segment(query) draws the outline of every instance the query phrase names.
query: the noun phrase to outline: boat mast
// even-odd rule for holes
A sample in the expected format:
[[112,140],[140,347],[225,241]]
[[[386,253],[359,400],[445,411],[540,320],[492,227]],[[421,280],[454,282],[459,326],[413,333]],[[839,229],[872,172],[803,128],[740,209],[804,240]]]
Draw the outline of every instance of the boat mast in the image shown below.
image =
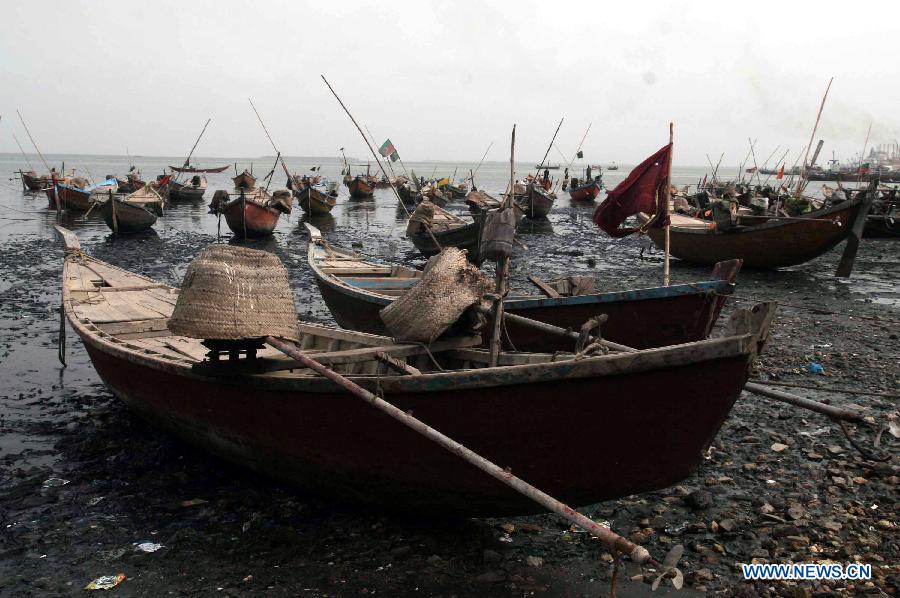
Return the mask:
[[48,172],[49,173],[51,169],[37,146],[20,112],[17,109],[17,114],[25,129],[27,134],[33,145],[37,153]]
[[[503,311],[503,299],[506,293],[508,278],[509,257],[504,255],[496,266],[496,284],[493,311],[493,328],[490,347],[490,367],[497,367],[499,360],[499,356],[502,340],[500,334],[502,329]],[[503,209],[511,209],[513,205],[515,178],[514,171],[515,125],[514,123],[511,136],[509,192],[503,202]]]
[[806,148],[806,153],[803,160],[802,170],[795,191],[795,196],[799,198],[802,192],[805,181],[808,175],[807,170],[808,169],[807,160],[817,129],[825,103],[829,91],[833,81],[833,76],[829,81],[822,99],[811,135],[810,140]]
[[191,150],[186,159],[184,163],[185,168],[189,167],[189,162],[192,155],[204,133],[208,125],[211,121],[210,117],[206,122],[201,132]]
[[547,158],[555,140],[559,130],[564,120],[564,116],[560,121],[548,147],[543,158],[540,163],[539,167],[537,171],[539,175],[540,170],[540,166],[546,167],[545,162]]

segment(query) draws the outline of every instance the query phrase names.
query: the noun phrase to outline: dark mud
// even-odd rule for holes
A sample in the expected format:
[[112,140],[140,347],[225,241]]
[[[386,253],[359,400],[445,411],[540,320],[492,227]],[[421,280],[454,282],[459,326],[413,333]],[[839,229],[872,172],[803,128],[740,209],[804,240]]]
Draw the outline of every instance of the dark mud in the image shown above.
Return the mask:
[[[608,596],[612,562],[603,546],[551,516],[489,520],[412,519],[340,506],[260,478],[174,440],[131,415],[99,382],[78,340],[69,332],[66,369],[57,363],[60,252],[43,199],[2,191],[5,220],[0,221],[0,484],[0,596],[76,594],[93,578],[122,572],[128,577],[113,592],[126,596],[171,595],[384,596]],[[744,393],[696,473],[673,488],[584,508],[587,515],[611,522],[612,527],[661,557],[673,544],[684,543],[685,596],[701,591],[741,595],[795,595],[799,587],[814,594],[900,593],[897,440],[885,431],[876,450],[871,430],[850,427],[855,443],[890,459],[881,463],[856,451],[838,426],[821,416]],[[772,339],[758,366],[758,377],[786,383],[896,393],[900,379],[900,289],[897,265],[900,249],[893,241],[865,240],[850,284],[833,279],[839,249],[805,266],[778,272],[743,272],[739,279],[737,306],[768,298],[781,302]],[[645,239],[613,241],[598,234],[590,222],[590,207],[573,206],[563,197],[547,222],[524,225],[512,270],[516,286],[527,289],[526,274],[543,276],[572,272],[596,275],[599,288],[616,289],[658,285],[661,259]],[[153,235],[114,240],[98,218],[70,221],[90,254],[176,286],[196,251],[216,239],[216,221],[202,206],[181,205],[162,218]],[[405,224],[393,201],[380,192],[374,202],[351,202],[342,197],[333,217],[316,221],[332,242],[395,261],[423,264],[403,235]],[[825,561],[873,564],[872,582],[744,583],[737,563]],[[300,316],[317,322],[331,320],[305,266],[305,233],[297,214],[261,246],[277,253],[289,268]],[[894,399],[786,388],[813,399],[861,405],[879,425],[895,408]],[[649,574],[627,563],[618,584],[621,595],[649,595]],[[705,268],[675,265],[675,281],[699,280],[709,274]],[[806,374],[803,368],[813,360],[823,365],[824,375]],[[163,545],[155,552],[142,552],[136,545],[147,542]],[[611,455],[580,455],[586,464]],[[597,434],[616,422],[597,422]]]

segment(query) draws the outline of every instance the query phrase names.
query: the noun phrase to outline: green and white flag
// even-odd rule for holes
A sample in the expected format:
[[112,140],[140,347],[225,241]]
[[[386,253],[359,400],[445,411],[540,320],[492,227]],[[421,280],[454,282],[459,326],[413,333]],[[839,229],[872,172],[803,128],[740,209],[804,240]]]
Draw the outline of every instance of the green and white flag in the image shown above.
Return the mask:
[[382,156],[390,158],[393,163],[399,160],[399,155],[397,151],[389,138],[381,146],[379,149],[379,152]]

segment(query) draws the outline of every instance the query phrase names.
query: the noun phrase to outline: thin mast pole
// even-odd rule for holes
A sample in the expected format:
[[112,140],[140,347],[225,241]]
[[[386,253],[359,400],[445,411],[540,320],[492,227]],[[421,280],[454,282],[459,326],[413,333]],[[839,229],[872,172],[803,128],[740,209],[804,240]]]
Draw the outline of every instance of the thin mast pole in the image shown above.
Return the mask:
[[201,132],[191,150],[184,163],[184,167],[189,167],[189,161],[200,140],[205,132],[208,125],[211,121],[210,117],[206,122]]
[[[289,182],[293,183],[292,177],[285,163],[282,155],[276,146],[263,121],[260,115],[252,101],[249,97],[248,100],[262,127],[265,133],[277,155],[276,160],[276,167],[280,157],[281,164]],[[266,188],[268,190],[268,183]]]
[[[508,274],[509,257],[503,256],[496,266],[496,285],[493,312],[493,330],[490,348],[490,367],[497,367],[499,360],[500,349],[502,342],[501,335],[503,315],[503,302]],[[514,191],[514,154],[516,125],[514,124],[511,136],[510,165],[510,192],[504,200],[503,204],[507,210],[512,206]]]
[[483,162],[491,148],[494,142],[492,141],[487,148],[484,153],[481,159],[476,167],[473,173],[470,169],[470,179],[472,179],[474,185],[474,176],[478,171]]
[[861,154],[860,163],[857,169],[857,189],[859,189],[861,181],[862,174],[861,173],[863,161],[865,158],[865,153],[867,146],[872,127],[872,123],[870,122],[864,144],[863,149]]
[[[324,75],[320,75],[324,82],[351,120],[363,139],[383,174],[387,178],[393,192],[399,203],[403,208],[407,215],[411,215],[400,197],[394,184],[389,178],[385,169],[373,147],[353,116],[327,80]],[[439,249],[441,249],[440,245],[429,228],[428,229],[430,235]]]
[[13,137],[15,141],[27,163],[29,167],[29,169],[34,170],[34,168],[27,155],[24,151],[20,143],[15,135],[13,133]]
[[[759,181],[759,168],[756,161],[755,157],[755,153],[753,145],[751,143],[750,148],[754,166],[754,173],[757,177],[757,181]],[[750,138],[748,136],[748,142],[750,142]],[[752,184],[752,175],[750,178]]]
[[[669,205],[671,190],[671,175],[672,155],[674,147],[673,143],[674,131],[674,124],[670,121],[670,134],[667,173],[666,186],[663,195],[664,217],[668,220],[669,210]],[[669,286],[670,282],[670,223],[667,222],[664,228],[665,241],[664,246],[664,265],[663,278],[664,286]]]
[[37,146],[20,112],[17,109],[17,114],[24,127],[29,138],[34,146],[37,153],[48,172],[49,173],[51,169]]
[[829,91],[833,81],[833,77],[831,77],[827,86],[820,105],[810,139],[809,143],[807,145],[801,173],[795,192],[796,197],[799,197],[802,191],[804,181],[808,175],[807,170],[807,160],[815,135],[825,103]]
[[[552,147],[559,130],[564,120],[564,116],[560,121],[548,147],[542,160],[541,161],[540,165],[543,166]],[[538,171],[539,173],[539,168]]]

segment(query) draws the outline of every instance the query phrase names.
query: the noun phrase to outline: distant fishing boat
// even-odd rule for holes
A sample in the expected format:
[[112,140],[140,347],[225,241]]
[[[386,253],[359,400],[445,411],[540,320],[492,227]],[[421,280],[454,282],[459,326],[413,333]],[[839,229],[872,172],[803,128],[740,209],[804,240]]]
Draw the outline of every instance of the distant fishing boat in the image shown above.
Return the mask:
[[299,190],[293,190],[293,194],[303,211],[311,215],[315,215],[328,214],[336,204],[337,193],[337,187],[336,183],[320,184],[309,185]]
[[53,185],[51,175],[39,175],[33,170],[29,171],[20,171],[20,175],[24,186],[28,191],[41,191]]
[[180,182],[170,179],[165,185],[169,199],[173,201],[194,201],[202,199],[207,187],[207,180],[205,176],[197,174],[192,177],[189,182]]
[[346,182],[349,192],[351,198],[359,199],[370,198],[373,196],[375,188],[375,184],[368,175],[357,175]]
[[243,172],[232,178],[235,188],[250,190],[256,186],[256,178],[252,173],[245,169]]
[[140,203],[133,203],[117,196],[113,196],[100,204],[100,211],[108,227],[118,234],[131,234],[145,231],[151,228],[157,220],[157,214],[149,210]]
[[[798,265],[816,258],[830,250],[847,237],[860,209],[861,199],[855,199],[786,219],[774,217],[760,224],[749,226],[740,226],[724,231],[716,231],[714,222],[672,213],[670,231],[670,255],[688,262],[709,265],[729,259],[742,259],[746,268],[770,269]],[[649,227],[647,233],[657,247],[663,250],[665,243],[664,228]],[[638,214],[638,221],[644,224],[650,219],[644,214]]]
[[170,166],[168,167],[173,171],[179,173],[219,173],[223,172],[229,168],[229,165],[220,167],[206,168],[200,168],[187,165],[182,167]]
[[537,164],[539,165],[535,165],[535,169],[544,170],[542,169],[553,170],[559,170],[561,167],[561,165],[546,164]]
[[613,162],[609,165],[608,165],[606,169],[612,171],[618,170],[619,169],[618,165],[614,162]]
[[261,238],[271,235],[277,225],[279,217],[282,213],[291,213],[291,192],[286,190],[279,191],[271,195],[263,189],[247,190],[241,189],[238,196],[233,198],[225,191],[220,190],[215,193],[209,207],[211,213],[223,215],[230,230],[239,238]]

